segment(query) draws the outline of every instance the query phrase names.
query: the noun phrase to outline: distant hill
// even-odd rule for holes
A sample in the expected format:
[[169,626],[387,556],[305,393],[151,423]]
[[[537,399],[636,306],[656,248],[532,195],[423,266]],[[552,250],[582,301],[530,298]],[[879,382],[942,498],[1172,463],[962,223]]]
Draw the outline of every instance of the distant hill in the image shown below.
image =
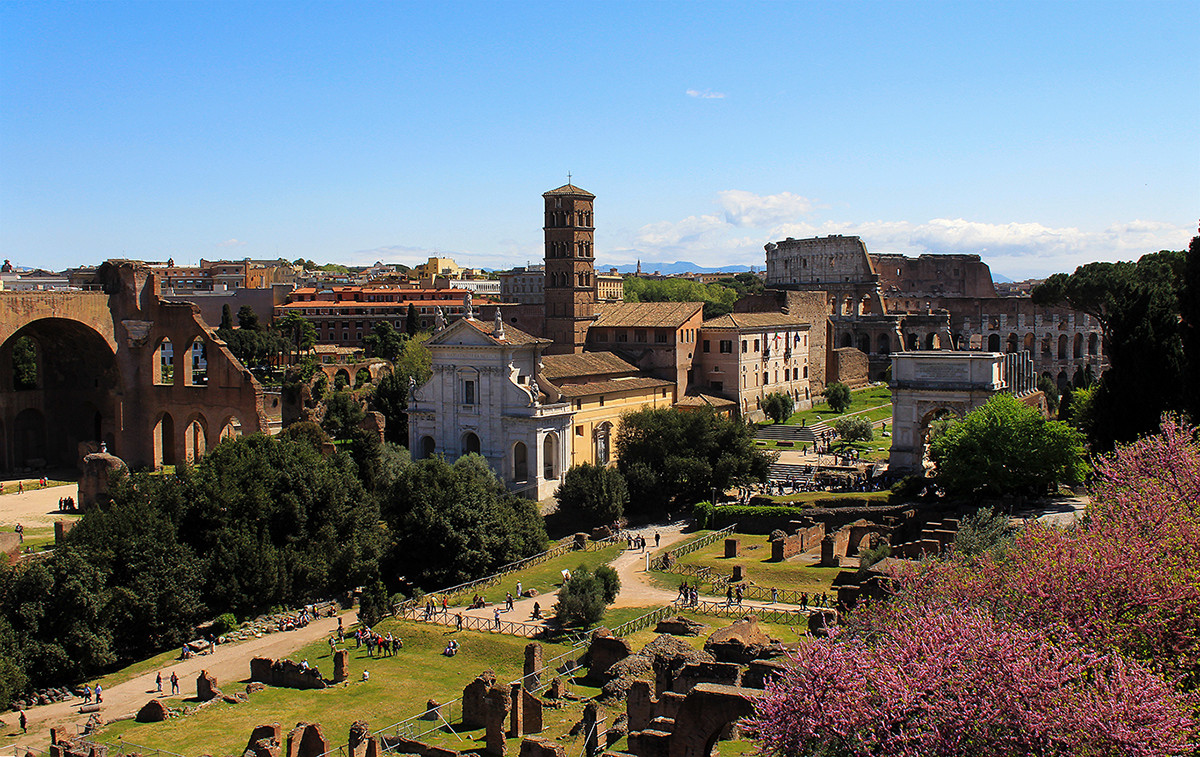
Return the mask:
[[[750,271],[751,267],[744,265],[733,265],[717,267],[707,267],[698,265],[688,261],[662,262],[642,261],[641,268],[643,273],[653,273],[657,271],[663,274],[675,274],[691,272],[709,273],[724,272],[736,273]],[[635,273],[637,269],[636,263],[616,266],[619,273]],[[597,263],[595,267],[597,271],[607,271],[614,267],[610,264]],[[761,270],[763,266],[755,267]]]
[[1011,283],[1015,280],[1002,274],[997,273],[993,271],[991,275],[994,282]]

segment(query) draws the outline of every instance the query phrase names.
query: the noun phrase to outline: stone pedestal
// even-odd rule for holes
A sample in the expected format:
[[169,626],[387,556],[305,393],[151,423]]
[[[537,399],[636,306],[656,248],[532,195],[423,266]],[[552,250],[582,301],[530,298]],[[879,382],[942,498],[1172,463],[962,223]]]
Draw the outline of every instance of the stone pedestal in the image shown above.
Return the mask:
[[349,655],[348,650],[343,650],[339,649],[334,654],[334,663],[333,682],[339,683],[348,679],[348,671]]
[[724,558],[736,558],[738,555],[739,543],[737,538],[728,538],[724,540]]

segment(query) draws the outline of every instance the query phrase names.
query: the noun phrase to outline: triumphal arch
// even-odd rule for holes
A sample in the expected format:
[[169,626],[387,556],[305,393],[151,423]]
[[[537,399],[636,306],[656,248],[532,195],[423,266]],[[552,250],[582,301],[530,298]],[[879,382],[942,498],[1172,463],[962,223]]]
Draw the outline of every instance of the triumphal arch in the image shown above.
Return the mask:
[[1008,353],[956,351],[899,352],[893,355],[891,389],[893,406],[892,433],[889,466],[890,472],[919,472],[923,467],[930,426],[937,419],[948,415],[960,418],[984,404],[996,393],[1009,393],[1019,398],[1027,398],[1037,392],[1033,364],[1028,352]]

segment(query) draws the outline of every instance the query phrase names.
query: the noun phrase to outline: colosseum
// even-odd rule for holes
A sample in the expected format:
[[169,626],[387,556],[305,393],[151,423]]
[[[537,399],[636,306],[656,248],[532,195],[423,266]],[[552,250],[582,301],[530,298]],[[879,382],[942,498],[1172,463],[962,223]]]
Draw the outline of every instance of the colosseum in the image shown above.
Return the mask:
[[766,286],[773,288],[826,292],[835,347],[854,347],[868,355],[872,378],[880,378],[891,363],[890,353],[907,350],[964,349],[1003,352],[1029,351],[1038,374],[1052,378],[1059,386],[1082,385],[1106,368],[1099,323],[1089,315],[1063,307],[1035,306],[1027,294],[1005,297],[997,292],[989,268],[977,254],[926,254],[915,258],[897,254],[869,252],[859,236],[837,236],[791,239],[766,244]]

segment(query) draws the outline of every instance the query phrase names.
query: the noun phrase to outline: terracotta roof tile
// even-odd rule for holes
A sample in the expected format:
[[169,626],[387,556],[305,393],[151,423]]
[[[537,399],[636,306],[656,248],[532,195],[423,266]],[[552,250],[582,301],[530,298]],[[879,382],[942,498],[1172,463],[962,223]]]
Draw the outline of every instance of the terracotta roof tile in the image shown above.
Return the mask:
[[554,196],[558,195],[563,196],[567,195],[580,196],[591,198],[595,198],[595,195],[572,184],[570,183],[544,193],[543,196]]
[[552,381],[565,378],[611,374],[620,374],[637,373],[639,369],[611,352],[590,352],[581,354],[559,355],[543,355],[543,374]]
[[598,305],[598,317],[592,326],[597,327],[630,327],[635,328],[670,327],[677,328],[703,309],[704,302],[639,302],[637,303],[607,303]]
[[732,313],[708,320],[703,322],[703,328],[712,329],[717,328],[736,329],[759,328],[808,328],[810,324],[801,322],[797,316],[774,312],[759,312],[755,313]]
[[559,390],[563,396],[573,398],[626,391],[673,386],[672,382],[653,378],[635,377],[576,384],[566,384],[559,386]]
[[675,407],[681,407],[688,408],[711,407],[715,408],[736,407],[736,402],[728,399],[711,395],[699,394],[694,395],[688,395],[681,398],[676,402]]

